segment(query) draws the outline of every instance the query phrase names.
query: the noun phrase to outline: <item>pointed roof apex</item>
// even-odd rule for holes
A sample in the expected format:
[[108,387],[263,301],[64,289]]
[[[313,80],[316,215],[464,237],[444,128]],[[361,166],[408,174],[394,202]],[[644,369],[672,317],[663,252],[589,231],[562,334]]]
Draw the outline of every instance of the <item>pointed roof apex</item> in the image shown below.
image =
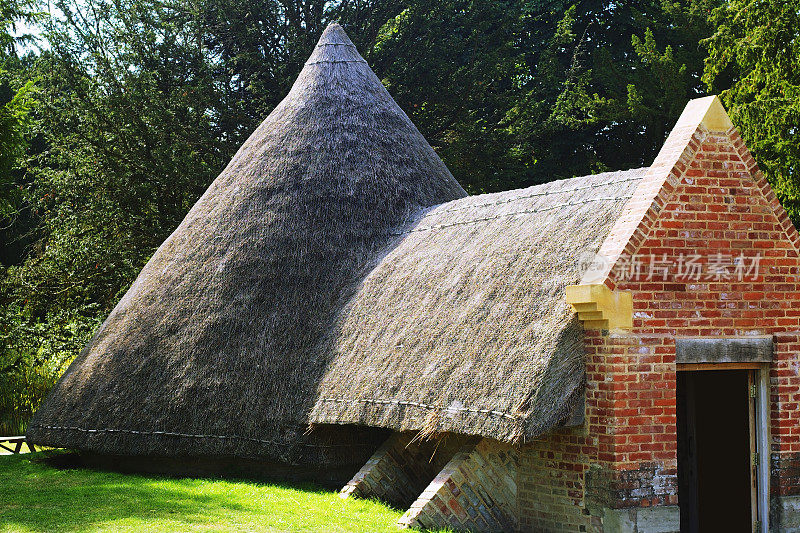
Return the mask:
[[[35,442],[55,442],[60,447],[101,450],[121,454],[169,448],[171,454],[264,457],[296,464],[349,465],[361,437],[313,436],[305,433],[322,375],[338,354],[339,318],[367,275],[398,240],[398,234],[427,209],[467,194],[359,54],[340,26],[328,27],[291,90],[250,137],[166,242],[155,252],[131,288],[61,380],[28,428]],[[119,398],[136,398],[136,409],[118,409]],[[216,416],[200,420],[193,414],[211,410]],[[110,386],[115,394],[99,394]]]
[[353,46],[353,44],[344,30],[342,26],[338,23],[330,23],[323,32],[317,45],[318,46],[329,44],[343,44]]
[[314,50],[305,65],[311,65],[321,63],[362,63],[366,64],[366,61],[361,57],[356,48],[342,27],[337,23],[332,23],[323,32]]
[[715,94],[710,96],[694,99],[688,102],[675,127],[676,129],[684,127],[697,127],[701,124],[710,131],[727,131],[734,126],[719,99]]
[[696,149],[691,142],[701,126],[709,132],[726,134],[733,128],[733,124],[717,96],[714,95],[690,100],[646,174],[642,184],[632,198],[598,253],[602,261],[603,268],[596,270],[589,269],[580,284],[607,284],[616,264],[624,252],[629,256],[636,252],[639,240],[633,239],[634,235],[644,235],[649,222],[655,218],[646,216],[664,190],[674,190],[683,170],[674,171],[677,165],[687,165],[693,156]]

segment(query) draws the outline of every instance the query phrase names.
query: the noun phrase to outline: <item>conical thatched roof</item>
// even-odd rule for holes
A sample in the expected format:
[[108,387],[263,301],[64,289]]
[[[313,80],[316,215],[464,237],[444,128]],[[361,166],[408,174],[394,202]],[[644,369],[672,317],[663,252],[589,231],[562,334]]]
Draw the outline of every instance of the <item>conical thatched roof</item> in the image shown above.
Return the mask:
[[352,431],[328,437],[329,443],[303,433],[317,397],[317,389],[335,354],[326,342],[338,316],[391,242],[397,242],[396,230],[425,207],[466,196],[463,190],[367,65],[339,25],[327,28],[290,92],[246,142],[173,233],[154,254],[133,285],[45,401],[28,429],[33,443],[118,454],[221,455],[270,457],[290,461],[317,460],[329,450],[340,449],[351,455],[354,448],[374,446]]
[[[597,252],[645,175],[645,169],[576,178],[515,191],[468,197],[383,87],[338,25],[328,27],[289,95],[260,126],[158,251],[38,412],[27,435],[34,443],[118,454],[245,456],[332,465],[369,456],[382,434],[367,427],[455,432],[511,440],[532,438],[566,421],[581,397],[584,378],[582,329],[565,298],[566,285],[580,283],[579,255]],[[320,429],[305,434],[309,424]]]

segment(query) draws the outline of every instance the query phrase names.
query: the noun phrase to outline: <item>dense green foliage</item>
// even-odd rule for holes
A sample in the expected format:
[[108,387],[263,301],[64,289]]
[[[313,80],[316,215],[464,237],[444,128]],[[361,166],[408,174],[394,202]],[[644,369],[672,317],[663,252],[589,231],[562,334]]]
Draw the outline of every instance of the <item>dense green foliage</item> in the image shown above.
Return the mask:
[[13,216],[14,209],[20,196],[18,190],[14,186],[13,176],[17,169],[19,161],[25,154],[27,144],[24,135],[27,126],[31,103],[31,94],[33,90],[33,84],[30,80],[18,89],[13,87],[13,82],[7,71],[0,69],[0,215]]
[[470,193],[497,191],[578,175],[649,164],[687,100],[711,90],[724,92],[725,100],[787,207],[798,217],[796,165],[798,159],[797,2],[701,0],[405,0],[51,0],[51,17],[37,19],[44,44],[42,51],[21,56],[10,25],[17,20],[37,23],[30,7],[17,0],[0,0],[0,207],[0,363],[0,433],[20,431],[32,409],[128,287],[140,269],[250,133],[287,92],[327,22],[340,20],[383,82]]
[[377,502],[339,498],[337,493],[309,485],[283,485],[227,480],[149,477],[71,468],[59,469],[44,463],[45,457],[53,457],[66,464],[70,457],[53,452],[12,456],[0,456],[0,514],[3,531],[34,532],[97,531],[120,532],[207,531],[302,532],[393,532],[402,513]]
[[368,50],[368,58],[393,95],[408,112],[463,185],[472,193],[509,189],[603,170],[637,167],[649,164],[686,101],[702,93],[703,52],[696,43],[711,32],[706,15],[718,1],[669,2],[641,0],[620,3],[601,1],[531,1],[495,0],[476,2],[450,0],[439,2],[413,1],[395,17],[387,21]]
[[29,2],[25,0],[0,0],[0,216],[12,216],[20,196],[18,189],[14,187],[14,177],[19,161],[24,155],[27,144],[24,133],[29,125],[28,117],[32,103],[33,85],[31,81],[21,84],[9,69],[19,70],[19,62],[16,53],[16,47],[29,39],[29,35],[19,34],[19,23],[36,21],[36,17]]
[[[16,54],[16,47],[28,39],[26,35],[19,35],[18,24],[22,22],[33,23],[37,16],[29,2],[15,0],[0,0],[0,235],[5,241],[14,231],[7,231],[21,219],[27,218],[22,205],[24,194],[22,183],[24,176],[23,165],[29,143],[26,134],[31,125],[29,117],[34,101],[34,82],[19,75],[23,65]],[[17,303],[0,296],[0,385],[0,434],[16,433],[20,432],[43,396],[50,389],[62,370],[51,353],[44,353],[40,348],[50,340],[37,336],[34,346],[23,347],[14,335],[21,323],[13,317]],[[0,264],[0,287],[7,285],[7,273],[3,260]],[[7,249],[14,248],[0,241],[0,257],[5,258]]]
[[796,0],[732,0],[725,6],[715,11],[712,18],[716,31],[706,44],[709,50],[704,79],[712,92],[720,92],[724,104],[782,203],[796,224],[800,221],[800,3]]

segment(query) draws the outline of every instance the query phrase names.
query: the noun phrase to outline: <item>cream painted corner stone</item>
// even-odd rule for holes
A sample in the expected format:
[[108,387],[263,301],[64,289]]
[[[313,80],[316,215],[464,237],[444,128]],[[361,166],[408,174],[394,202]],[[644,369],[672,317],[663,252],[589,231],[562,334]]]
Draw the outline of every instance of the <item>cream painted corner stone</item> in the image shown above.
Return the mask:
[[621,329],[632,329],[633,323],[632,318],[633,310],[631,293],[626,291],[613,291],[604,284],[593,284],[591,285],[571,285],[566,287],[566,300],[578,314],[578,318],[582,321],[585,329],[604,329],[608,330]]

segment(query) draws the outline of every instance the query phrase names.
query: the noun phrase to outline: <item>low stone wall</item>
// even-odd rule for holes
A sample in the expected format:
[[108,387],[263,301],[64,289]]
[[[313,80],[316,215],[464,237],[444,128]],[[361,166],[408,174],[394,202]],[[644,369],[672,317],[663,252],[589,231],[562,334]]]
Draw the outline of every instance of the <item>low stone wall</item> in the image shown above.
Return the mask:
[[[518,476],[517,481],[519,488],[519,513],[521,529],[525,531],[550,532],[569,532],[592,531],[592,519],[584,504],[585,472],[588,468],[589,462],[585,439],[579,430],[562,429],[545,436],[521,447]],[[595,525],[601,524],[598,518]]]
[[419,439],[415,432],[398,432],[389,437],[346,485],[340,491],[340,497],[376,498],[398,508],[408,508],[455,453],[469,439],[456,435],[446,435],[437,439]]
[[472,441],[467,443],[453,457],[413,504],[400,521],[400,525],[433,529],[444,528],[474,531],[516,531],[519,527],[517,512],[517,490],[516,479],[518,463],[518,449],[486,438],[476,443]]
[[585,531],[598,533],[633,532],[665,533],[679,530],[679,513],[677,505],[677,477],[674,469],[666,469],[658,463],[642,464],[640,469],[614,470],[596,461],[596,449],[582,427],[557,430],[521,447],[517,481],[519,488],[519,514],[521,531],[564,533]]
[[[398,524],[405,527],[484,532],[492,531],[630,533],[670,533],[679,531],[680,517],[677,501],[675,472],[656,464],[644,464],[637,470],[615,471],[592,462],[592,449],[580,428],[558,430],[529,444],[514,446],[493,440],[450,435],[438,440],[417,440],[414,433],[396,433],[389,438],[341,491],[343,497],[377,498],[407,510]],[[787,503],[778,512],[788,516],[793,508]]]

